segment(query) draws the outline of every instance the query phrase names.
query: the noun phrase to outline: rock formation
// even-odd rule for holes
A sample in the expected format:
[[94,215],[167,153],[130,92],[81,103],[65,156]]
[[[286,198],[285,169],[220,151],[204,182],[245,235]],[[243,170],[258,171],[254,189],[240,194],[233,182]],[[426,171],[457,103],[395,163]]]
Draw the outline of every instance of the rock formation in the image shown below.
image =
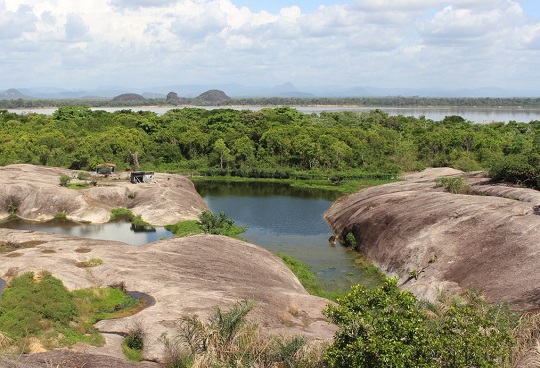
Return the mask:
[[[421,297],[434,298],[439,287],[457,291],[464,289],[483,289],[492,301],[506,301],[518,308],[528,310],[540,308],[540,274],[537,269],[540,262],[540,217],[537,210],[540,203],[540,192],[530,189],[517,188],[490,184],[488,178],[478,175],[467,175],[454,169],[431,169],[405,177],[405,181],[365,189],[342,198],[335,202],[325,215],[335,235],[342,239],[350,232],[354,234],[359,248],[367,257],[388,274],[399,276],[404,287],[413,291]],[[434,179],[443,176],[461,176],[472,186],[473,195],[453,194],[435,187]]]
[[112,99],[112,101],[118,102],[119,101],[145,101],[146,99],[141,95],[133,93],[125,93],[127,94],[122,94],[117,96]]
[[188,178],[178,175],[155,173],[155,183],[130,184],[129,179],[129,172],[121,172],[99,181],[97,186],[79,190],[70,189],[59,186],[59,178],[62,173],[76,178],[78,171],[58,168],[18,164],[0,167],[0,219],[6,218],[13,209],[16,215],[24,219],[38,221],[52,220],[56,212],[65,211],[68,219],[82,222],[103,223],[109,220],[111,209],[117,207],[129,208],[135,215],[141,215],[143,220],[157,226],[175,223],[182,220],[196,219],[202,210],[208,209],[205,202],[196,191],[193,184]]
[[[239,300],[254,300],[257,306],[250,316],[261,323],[265,333],[289,335],[301,334],[311,338],[330,339],[336,329],[327,323],[321,312],[328,300],[308,294],[293,274],[281,260],[263,248],[225,236],[201,235],[160,241],[137,247],[118,242],[88,239],[28,231],[0,229],[0,240],[13,244],[33,244],[33,248],[19,248],[17,257],[0,256],[0,277],[7,279],[15,273],[49,271],[70,289],[107,286],[114,283],[125,282],[127,290],[144,292],[155,298],[156,304],[130,317],[100,321],[96,326],[113,345],[100,348],[90,347],[82,351],[95,354],[109,354],[121,357],[120,341],[114,344],[116,333],[127,332],[133,319],[141,319],[148,333],[144,354],[147,359],[160,359],[163,347],[157,339],[164,331],[173,338],[176,334],[177,322],[182,316],[195,315],[205,317],[211,314],[215,306],[227,309]],[[103,259],[103,265],[90,268],[80,268],[75,264],[93,258]]]

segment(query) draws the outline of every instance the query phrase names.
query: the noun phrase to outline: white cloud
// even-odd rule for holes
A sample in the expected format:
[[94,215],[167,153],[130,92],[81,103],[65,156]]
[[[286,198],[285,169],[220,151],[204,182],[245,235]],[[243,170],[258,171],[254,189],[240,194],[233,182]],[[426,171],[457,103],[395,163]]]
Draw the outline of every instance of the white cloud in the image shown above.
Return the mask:
[[[469,86],[502,85],[519,82],[534,88],[540,81],[519,75],[539,75],[532,68],[540,53],[540,25],[531,22],[517,0],[358,0],[343,5],[323,6],[304,14],[300,4],[281,8],[280,12],[252,11],[246,7],[237,7],[229,0],[104,0],[83,1],[63,0],[0,0],[0,36],[4,50],[0,58],[5,86],[40,83],[54,84],[64,80],[76,88],[78,83],[117,84],[132,80],[134,84],[151,84],[228,82],[277,84],[290,81],[297,85],[320,84],[419,86],[444,86],[453,82]],[[507,79],[501,71],[505,69],[512,72],[513,80]]]

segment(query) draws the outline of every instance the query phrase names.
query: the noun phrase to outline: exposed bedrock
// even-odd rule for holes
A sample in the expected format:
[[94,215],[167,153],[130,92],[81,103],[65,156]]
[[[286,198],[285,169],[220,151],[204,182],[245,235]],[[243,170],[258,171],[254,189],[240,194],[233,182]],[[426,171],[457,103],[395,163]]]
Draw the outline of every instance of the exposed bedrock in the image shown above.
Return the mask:
[[68,220],[101,223],[108,222],[112,208],[119,207],[129,208],[135,215],[141,215],[143,220],[157,226],[175,223],[182,220],[195,219],[207,206],[195,189],[193,183],[187,178],[179,175],[156,173],[154,183],[131,184],[128,179],[129,173],[117,173],[105,180],[99,181],[99,185],[79,190],[70,189],[59,186],[59,178],[63,173],[75,178],[79,172],[65,169],[21,164],[0,167],[0,219],[8,217],[10,212],[14,210],[16,215],[27,220],[42,221],[51,220],[57,212],[65,211]]
[[[0,277],[9,280],[9,275],[30,271],[47,270],[62,281],[69,289],[76,289],[105,286],[124,281],[128,290],[141,292],[154,296],[156,303],[131,317],[100,321],[96,326],[101,332],[110,334],[127,332],[134,319],[140,319],[148,332],[144,353],[147,359],[161,359],[163,347],[157,340],[164,331],[171,337],[177,333],[178,319],[184,316],[198,315],[203,318],[210,315],[216,306],[227,309],[240,300],[254,300],[257,306],[250,316],[261,324],[265,333],[292,335],[301,334],[312,339],[331,339],[336,328],[326,322],[322,310],[328,301],[308,294],[294,275],[280,259],[262,248],[242,241],[223,236],[203,235],[164,240],[137,247],[118,242],[88,239],[28,231],[0,229],[0,239],[7,243],[25,245],[31,244],[35,247],[16,249],[17,255],[0,255]],[[113,351],[110,347],[90,348],[85,352],[97,354],[122,354],[119,345]],[[100,257],[104,262],[100,266],[83,268],[77,267],[77,263]]]
[[[343,239],[349,231],[355,235],[360,250],[372,261],[388,274],[399,276],[404,287],[413,291],[419,296],[433,299],[441,287],[455,291],[466,289],[483,289],[491,301],[506,301],[518,308],[526,310],[540,308],[540,218],[538,211],[540,204],[540,192],[534,190],[493,185],[482,174],[468,175],[454,169],[430,169],[405,177],[403,181],[366,189],[339,199],[324,215],[335,235]],[[434,179],[438,177],[463,175],[466,182],[472,185],[474,195],[451,194],[435,186]]]

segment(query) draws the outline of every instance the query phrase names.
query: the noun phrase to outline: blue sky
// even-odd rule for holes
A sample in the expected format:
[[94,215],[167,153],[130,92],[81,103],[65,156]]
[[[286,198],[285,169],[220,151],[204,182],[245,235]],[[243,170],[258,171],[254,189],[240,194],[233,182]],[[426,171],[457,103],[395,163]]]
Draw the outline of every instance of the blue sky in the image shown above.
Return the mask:
[[51,86],[72,89],[86,89],[106,85],[146,87],[191,84],[218,84],[237,83],[249,86],[272,86],[291,82],[299,90],[313,90],[323,86],[443,89],[467,89],[489,87],[540,92],[540,0],[369,0],[325,1],[181,0],[0,0],[0,41],[2,45],[0,56],[0,89]]

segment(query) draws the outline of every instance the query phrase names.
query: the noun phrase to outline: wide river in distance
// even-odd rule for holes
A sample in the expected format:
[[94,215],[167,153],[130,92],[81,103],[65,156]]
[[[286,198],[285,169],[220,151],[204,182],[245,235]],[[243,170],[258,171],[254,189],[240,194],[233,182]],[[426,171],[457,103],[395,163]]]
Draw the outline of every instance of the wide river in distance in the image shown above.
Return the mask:
[[[475,123],[507,122],[512,121],[523,122],[527,123],[534,120],[540,120],[540,109],[522,108],[478,108],[470,107],[466,108],[444,107],[379,107],[375,106],[371,107],[337,106],[291,106],[299,111],[308,114],[319,114],[324,111],[329,112],[351,111],[360,112],[368,112],[377,109],[379,109],[393,116],[401,115],[418,117],[423,116],[428,119],[439,121],[448,116],[456,115]],[[103,107],[91,108],[94,110],[101,110],[112,112],[126,109],[130,109],[134,111],[152,111],[161,116],[173,107],[160,107],[142,106],[140,107]],[[193,106],[188,107],[201,108],[210,110],[217,109],[225,109],[248,110],[257,111],[263,108],[273,108],[273,106],[205,106],[203,107]],[[7,109],[11,112],[20,114],[31,113],[39,113],[49,115],[53,114],[57,109],[55,108],[45,108],[41,109]]]

